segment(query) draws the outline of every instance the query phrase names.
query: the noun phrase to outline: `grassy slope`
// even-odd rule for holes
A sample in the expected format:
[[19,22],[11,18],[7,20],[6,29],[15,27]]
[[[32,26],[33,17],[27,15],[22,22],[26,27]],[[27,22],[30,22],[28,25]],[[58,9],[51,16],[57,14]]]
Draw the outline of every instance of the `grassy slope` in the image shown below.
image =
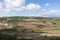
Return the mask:
[[[38,21],[34,23],[39,23],[43,22],[44,24],[44,20],[46,25],[48,22],[55,22],[56,24],[55,23],[56,27],[48,29],[49,30],[59,30],[60,32],[60,18],[49,18],[37,17],[3,17],[5,18],[0,18],[0,22],[6,22],[10,24],[8,25],[17,26],[19,22],[20,23],[23,24],[21,23],[27,24],[25,23],[30,24],[32,22],[24,22],[23,19],[33,18],[38,20]],[[45,29],[37,28],[38,30],[35,29],[34,31],[38,32],[43,30]],[[8,18],[8,22],[7,20]],[[47,30],[46,29],[46,31],[47,31]]]

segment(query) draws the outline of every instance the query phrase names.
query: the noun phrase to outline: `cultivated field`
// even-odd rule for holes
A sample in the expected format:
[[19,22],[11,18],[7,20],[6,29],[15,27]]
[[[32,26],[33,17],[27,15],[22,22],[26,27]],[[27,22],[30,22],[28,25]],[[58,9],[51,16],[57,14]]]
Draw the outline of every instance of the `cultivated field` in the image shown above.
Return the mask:
[[[21,38],[21,36],[26,38],[27,36],[29,36],[29,38],[35,38],[36,37],[37,38],[38,37],[39,38],[40,36],[48,36],[48,37],[52,37],[52,36],[60,36],[60,18],[43,18],[43,17],[4,17],[4,18],[0,18],[0,29],[1,29],[0,31],[2,34],[15,35],[16,34],[17,35],[17,38]],[[5,25],[1,25],[1,24],[6,24],[7,23],[9,25],[5,26]],[[12,27],[8,29],[8,27]],[[2,27],[4,27],[2,28]],[[4,29],[3,28],[4,28]],[[19,36],[20,35],[20,36]]]

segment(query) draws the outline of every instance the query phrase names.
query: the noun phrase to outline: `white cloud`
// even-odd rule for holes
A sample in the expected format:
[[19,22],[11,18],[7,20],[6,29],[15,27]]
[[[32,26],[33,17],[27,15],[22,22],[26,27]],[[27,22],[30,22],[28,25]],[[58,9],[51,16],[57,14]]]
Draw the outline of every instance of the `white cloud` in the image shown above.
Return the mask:
[[46,8],[47,7],[51,5],[48,3],[45,4]]
[[41,6],[38,4],[31,3],[27,5],[27,9],[33,10],[36,9],[41,9]]
[[25,0],[4,0],[5,4],[7,8],[18,7],[22,6],[24,4]]
[[3,4],[4,3],[0,2],[0,9],[3,8]]
[[40,10],[43,12],[44,12],[47,10],[45,9]]
[[60,14],[60,10],[48,10],[42,9],[42,11],[40,15],[46,17],[56,17],[54,16],[58,17]]
[[51,14],[56,14],[60,13],[60,10],[48,10],[42,9],[42,13],[44,13],[48,14],[46,13]]
[[4,2],[0,2],[0,10],[2,13],[6,13],[19,10],[20,11],[24,8],[20,6],[23,6],[25,2],[25,0],[4,0]]
[[50,13],[60,13],[60,10],[50,10]]
[[21,6],[21,7],[16,8],[16,11],[22,11],[26,9],[26,7],[25,6]]
[[25,0],[4,0],[4,2],[1,2],[0,5],[0,11],[3,13],[8,13],[14,11],[14,12],[18,11],[29,10],[36,10],[41,9],[41,6],[38,4],[31,3],[27,5],[24,6],[25,2]]
[[42,9],[41,12],[43,14],[48,14],[50,12],[45,9]]

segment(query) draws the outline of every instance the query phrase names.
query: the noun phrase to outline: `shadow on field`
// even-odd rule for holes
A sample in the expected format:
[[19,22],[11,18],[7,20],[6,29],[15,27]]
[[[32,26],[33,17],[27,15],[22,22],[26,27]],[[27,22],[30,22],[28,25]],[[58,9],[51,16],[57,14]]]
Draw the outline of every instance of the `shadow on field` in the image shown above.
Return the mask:
[[31,39],[27,39],[23,38],[18,40],[60,40],[60,37],[52,37],[54,36],[50,37],[44,36],[45,37],[42,36],[37,38]]
[[33,40],[60,40],[60,37],[56,36],[49,37],[45,36],[41,36],[41,37],[34,38]]
[[41,36],[28,39],[27,37],[27,39],[25,38],[17,39],[16,36],[12,36],[4,34],[0,34],[0,40],[60,40],[60,36],[49,36],[49,37],[45,35],[46,36]]

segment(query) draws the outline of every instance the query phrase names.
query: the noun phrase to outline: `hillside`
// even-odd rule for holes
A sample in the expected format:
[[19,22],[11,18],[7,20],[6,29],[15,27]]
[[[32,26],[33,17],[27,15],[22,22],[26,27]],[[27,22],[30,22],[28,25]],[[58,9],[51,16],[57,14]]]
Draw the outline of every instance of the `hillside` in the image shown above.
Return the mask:
[[53,18],[39,17],[1,17],[0,20],[0,33],[14,36],[14,35],[17,36],[17,39],[23,38],[23,37],[27,38],[31,38],[35,39],[36,36],[36,40],[38,38],[39,40],[40,36],[42,39],[42,35],[43,36],[47,37],[45,36],[49,37],[56,36],[60,36],[60,18]]
[[52,32],[53,30],[58,32],[60,29],[60,18],[52,18],[40,17],[20,17],[16,16],[18,17],[1,17],[0,20],[0,30],[13,29],[19,30],[18,31],[22,29],[26,29],[31,30],[35,32],[41,32],[41,31],[45,32],[49,32],[54,33]]
[[[21,27],[21,26],[25,28],[29,29],[30,28],[36,28],[39,27],[37,28],[41,27],[40,28],[44,27],[42,28],[48,27],[46,28],[51,27],[59,27],[60,25],[59,26],[60,22],[60,18],[50,18],[38,17],[20,17],[16,16],[18,17],[1,17],[0,19],[0,23],[6,23],[10,26],[14,27],[18,26]],[[23,25],[24,26],[22,26],[22,25]],[[0,27],[1,27],[1,26],[0,25]]]

